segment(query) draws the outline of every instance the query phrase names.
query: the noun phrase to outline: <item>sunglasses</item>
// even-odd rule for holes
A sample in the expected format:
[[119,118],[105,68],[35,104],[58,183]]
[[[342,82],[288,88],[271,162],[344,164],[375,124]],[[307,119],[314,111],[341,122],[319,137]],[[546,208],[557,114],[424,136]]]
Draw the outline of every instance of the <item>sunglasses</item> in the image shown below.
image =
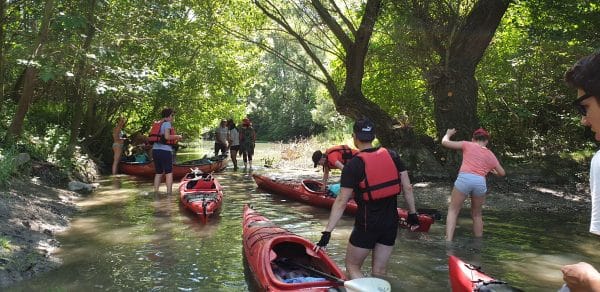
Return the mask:
[[587,112],[587,109],[582,105],[581,104],[582,101],[588,98],[594,96],[590,94],[585,94],[579,97],[572,103],[573,105],[582,116],[586,116]]

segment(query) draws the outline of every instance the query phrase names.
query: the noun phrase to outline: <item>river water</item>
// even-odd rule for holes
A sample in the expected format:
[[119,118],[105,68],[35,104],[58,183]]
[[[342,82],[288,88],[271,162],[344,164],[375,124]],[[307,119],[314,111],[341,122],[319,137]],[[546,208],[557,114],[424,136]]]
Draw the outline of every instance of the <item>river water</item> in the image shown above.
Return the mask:
[[[56,253],[63,263],[62,267],[7,289],[11,291],[248,291],[251,285],[244,273],[241,237],[242,230],[241,219],[243,204],[249,204],[276,224],[316,242],[328,219],[328,211],[298,203],[257,189],[249,170],[233,171],[231,162],[227,170],[215,175],[224,187],[224,201],[221,213],[207,223],[203,223],[180,205],[176,196],[166,196],[164,192],[153,194],[151,181],[124,175],[103,178],[97,191],[80,202],[81,212],[73,219],[71,228],[58,236],[62,246]],[[393,291],[450,291],[447,263],[447,254],[454,254],[468,262],[480,265],[485,272],[527,291],[556,291],[562,284],[561,265],[586,260],[600,268],[600,240],[587,233],[588,214],[554,213],[496,209],[484,211],[485,231],[483,240],[473,240],[470,235],[470,221],[467,208],[462,211],[455,242],[450,246],[444,242],[444,221],[436,222],[428,233],[412,233],[401,230],[387,268]],[[268,161],[276,144],[259,144],[253,172],[279,177],[298,178],[318,178],[321,174],[314,170],[307,157],[307,164],[283,170],[262,167],[257,162]],[[352,228],[353,218],[344,216],[336,228],[327,251],[342,268],[347,240]],[[441,200],[424,201],[418,199],[419,207],[446,206]],[[202,151],[184,153],[178,160],[198,158]],[[420,184],[415,193],[427,191],[427,184]],[[445,198],[451,190],[445,189],[439,194],[438,198]]]

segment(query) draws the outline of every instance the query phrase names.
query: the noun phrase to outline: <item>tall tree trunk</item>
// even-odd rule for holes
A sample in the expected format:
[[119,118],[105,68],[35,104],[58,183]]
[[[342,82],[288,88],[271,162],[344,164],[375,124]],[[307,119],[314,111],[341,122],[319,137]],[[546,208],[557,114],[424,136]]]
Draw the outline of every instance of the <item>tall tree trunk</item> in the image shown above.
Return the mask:
[[[456,138],[461,139],[469,138],[472,131],[480,126],[477,114],[477,105],[478,93],[477,82],[475,78],[475,70],[491,41],[499,24],[509,5],[510,0],[479,0],[468,15],[463,26],[458,28],[455,38],[450,37],[448,41],[449,45],[446,49],[437,51],[441,62],[428,71],[426,78],[430,92],[434,97],[434,109],[438,138],[442,138],[447,128],[454,128],[458,130]],[[429,37],[440,39],[439,35]]]
[[[9,143],[18,139],[22,132],[24,120],[29,108],[37,83],[38,70],[34,65],[28,64],[25,73],[23,85],[23,91],[20,99],[19,100],[17,111],[8,129],[5,140]],[[30,58],[30,63],[36,60],[42,52],[43,47],[45,44],[48,36],[50,23],[53,10],[53,0],[47,0],[45,4],[43,17],[37,41],[33,46],[32,52]]]
[[86,12],[86,16],[87,24],[85,34],[86,36],[81,51],[76,68],[75,77],[73,83],[74,90],[72,92],[72,110],[73,114],[71,124],[69,145],[67,153],[73,153],[73,149],[77,144],[77,140],[79,136],[84,113],[82,108],[86,91],[86,90],[82,84],[82,80],[86,77],[86,54],[91,46],[92,40],[95,35],[94,17],[94,13],[96,5],[96,0],[88,0]]
[[[454,26],[449,30],[437,29],[423,30],[423,41],[418,45],[429,51],[436,53],[439,64],[423,63],[423,70],[428,89],[434,99],[434,116],[438,141],[443,137],[447,129],[456,127],[457,133],[453,139],[462,140],[470,140],[471,133],[481,125],[477,115],[478,87],[475,72],[478,65],[492,39],[503,16],[508,8],[510,0],[478,0],[468,14],[463,24]],[[414,15],[421,20],[420,24],[445,23],[447,19],[460,19],[459,15],[437,15],[433,12],[427,10],[428,4],[418,3],[412,7]],[[450,169],[455,169],[460,163],[460,153],[453,151],[446,151],[446,162]],[[436,27],[444,27],[442,24]]]
[[463,71],[454,70],[451,72],[447,72],[440,70],[429,75],[427,79],[428,86],[430,91],[434,97],[434,118],[439,137],[440,139],[445,133],[447,128],[455,128],[459,131],[455,138],[459,138],[464,139],[470,137],[470,133],[479,125],[479,121],[477,117],[477,83],[472,70],[461,69]]
[[5,29],[6,15],[5,17],[7,1],[0,1],[0,112],[2,112],[2,106],[6,98],[5,95],[5,81],[4,83],[5,78],[4,76],[6,71],[5,68],[6,64],[5,59]]

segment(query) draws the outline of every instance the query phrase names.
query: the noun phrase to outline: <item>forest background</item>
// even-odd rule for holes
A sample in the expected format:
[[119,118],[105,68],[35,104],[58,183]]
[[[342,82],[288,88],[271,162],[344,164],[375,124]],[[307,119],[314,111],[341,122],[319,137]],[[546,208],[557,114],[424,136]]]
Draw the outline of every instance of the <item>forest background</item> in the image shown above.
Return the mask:
[[271,0],[133,1],[86,0],[38,1],[18,0],[0,2],[0,93],[1,181],[22,171],[13,158],[25,151],[36,160],[54,163],[66,169],[75,168],[82,157],[107,164],[111,159],[111,132],[118,116],[126,116],[128,134],[147,132],[163,107],[173,107],[177,112],[175,126],[189,143],[215,128],[220,118],[251,118],[261,141],[290,141],[317,136],[332,143],[348,138],[352,121],[365,115],[375,121],[381,145],[399,150],[414,175],[425,177],[444,177],[456,170],[457,156],[439,148],[439,140],[447,128],[458,128],[457,139],[468,139],[471,132],[481,125],[492,133],[492,148],[505,164],[532,165],[550,172],[567,169],[561,176],[566,181],[585,181],[585,169],[596,144],[571,105],[577,93],[562,82],[563,73],[578,59],[600,48],[600,5],[597,1],[419,0],[303,0],[283,1]]

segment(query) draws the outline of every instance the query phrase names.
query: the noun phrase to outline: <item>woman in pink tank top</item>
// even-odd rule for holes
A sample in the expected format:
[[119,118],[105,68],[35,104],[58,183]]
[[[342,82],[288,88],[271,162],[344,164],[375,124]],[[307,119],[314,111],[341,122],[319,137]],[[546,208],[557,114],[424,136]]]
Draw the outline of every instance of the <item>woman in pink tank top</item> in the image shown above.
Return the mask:
[[469,194],[471,198],[471,213],[473,221],[473,232],[475,237],[482,237],[483,231],[482,207],[485,202],[485,196],[487,189],[485,176],[490,172],[499,176],[504,176],[505,172],[495,156],[486,146],[490,137],[488,132],[481,127],[473,133],[471,141],[451,141],[450,138],[456,133],[456,129],[448,129],[445,135],[442,139],[442,145],[450,149],[459,150],[463,152],[463,158],[461,166],[451,194],[451,198],[448,210],[446,222],[446,240],[452,242],[457,220],[457,219],[463,204]]

